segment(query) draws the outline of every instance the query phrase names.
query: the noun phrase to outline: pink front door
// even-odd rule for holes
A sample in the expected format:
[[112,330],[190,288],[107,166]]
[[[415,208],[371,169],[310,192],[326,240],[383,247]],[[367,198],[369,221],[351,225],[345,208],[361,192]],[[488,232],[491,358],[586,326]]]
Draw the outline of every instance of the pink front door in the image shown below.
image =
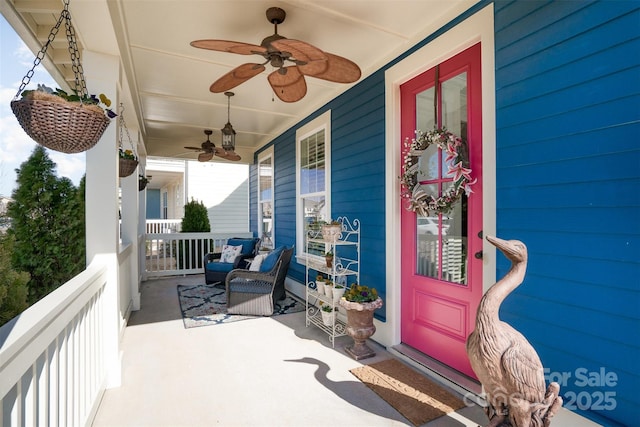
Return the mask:
[[[472,178],[477,178],[470,195],[462,197],[448,213],[422,216],[406,209],[406,200],[401,201],[402,276],[401,338],[402,342],[467,375],[475,378],[467,357],[465,347],[466,338],[474,330],[476,310],[483,293],[482,282],[482,147],[480,43],[412,79],[401,86],[401,123],[402,140],[414,137],[416,128],[426,132],[438,126],[461,137],[467,143]],[[433,145],[420,156],[423,189],[436,197],[451,184],[451,176],[447,175],[445,155]]]

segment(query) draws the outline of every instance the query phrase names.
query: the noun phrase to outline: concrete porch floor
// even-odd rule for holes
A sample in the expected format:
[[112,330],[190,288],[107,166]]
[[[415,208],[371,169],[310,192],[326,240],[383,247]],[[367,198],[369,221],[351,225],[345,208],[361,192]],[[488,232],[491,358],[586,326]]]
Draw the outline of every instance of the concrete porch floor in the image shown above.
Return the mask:
[[[188,329],[184,329],[176,288],[178,284],[196,284],[205,282],[202,275],[152,280],[142,283],[141,310],[132,313],[122,340],[122,386],[105,391],[93,423],[93,427],[159,426],[412,426],[410,422],[349,372],[352,368],[396,357],[372,340],[368,343],[377,353],[375,357],[355,362],[342,348],[352,340],[348,337],[338,337],[334,349],[326,334],[313,325],[305,326],[305,312]],[[430,422],[424,426],[472,426],[485,425],[487,421],[483,409],[470,402],[468,407]],[[566,424],[556,417],[553,425],[576,425],[574,418]]]

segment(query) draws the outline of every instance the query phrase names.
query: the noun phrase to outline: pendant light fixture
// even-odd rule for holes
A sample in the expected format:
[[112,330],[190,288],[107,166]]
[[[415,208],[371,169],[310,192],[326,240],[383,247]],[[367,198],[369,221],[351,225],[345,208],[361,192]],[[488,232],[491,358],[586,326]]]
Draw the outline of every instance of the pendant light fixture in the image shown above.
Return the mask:
[[221,129],[222,137],[222,148],[226,151],[235,152],[235,141],[236,133],[232,126],[230,122],[230,97],[235,95],[233,92],[226,92],[224,93],[228,98],[228,120],[225,126]]

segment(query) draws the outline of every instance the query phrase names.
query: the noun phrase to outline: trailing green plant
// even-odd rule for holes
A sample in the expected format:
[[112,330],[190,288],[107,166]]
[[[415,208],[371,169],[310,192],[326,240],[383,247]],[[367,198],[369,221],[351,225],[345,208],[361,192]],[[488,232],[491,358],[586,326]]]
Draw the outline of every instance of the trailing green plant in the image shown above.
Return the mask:
[[378,293],[376,289],[355,283],[345,292],[344,297],[347,301],[352,302],[364,303],[368,302],[372,302],[378,299]]

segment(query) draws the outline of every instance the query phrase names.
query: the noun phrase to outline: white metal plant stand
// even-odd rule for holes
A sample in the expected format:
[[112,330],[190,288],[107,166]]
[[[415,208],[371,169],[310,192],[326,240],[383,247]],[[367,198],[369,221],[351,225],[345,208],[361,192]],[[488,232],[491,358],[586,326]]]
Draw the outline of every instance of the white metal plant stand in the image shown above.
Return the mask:
[[[307,230],[306,286],[306,325],[314,324],[329,335],[330,342],[335,346],[335,338],[346,334],[346,314],[340,306],[337,299],[318,291],[315,279],[317,275],[321,273],[334,283],[344,286],[346,291],[353,284],[359,282],[360,266],[360,223],[358,219],[351,221],[345,217],[340,217],[336,220],[341,224],[342,233],[335,241],[323,241],[321,230]],[[335,314],[330,325],[325,325],[322,318],[320,306],[322,303],[332,306]],[[334,257],[332,267],[327,267],[324,257],[312,253],[323,247],[325,252],[333,251]]]

